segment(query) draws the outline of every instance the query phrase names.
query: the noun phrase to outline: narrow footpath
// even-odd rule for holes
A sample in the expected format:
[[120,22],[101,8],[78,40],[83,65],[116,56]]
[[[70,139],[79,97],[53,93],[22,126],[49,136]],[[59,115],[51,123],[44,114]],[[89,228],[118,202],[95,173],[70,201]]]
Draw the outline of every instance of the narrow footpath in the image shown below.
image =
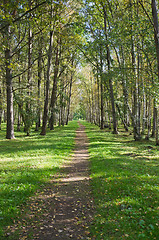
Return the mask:
[[81,239],[90,239],[89,236],[88,226],[92,219],[92,213],[93,205],[91,197],[91,192],[89,178],[89,156],[87,148],[88,140],[86,134],[84,130],[85,128],[83,125],[79,124],[80,126],[77,131],[75,141],[75,147],[74,154],[71,164],[64,166],[64,172],[67,172],[67,178],[60,178],[57,182],[57,187],[54,200],[54,209],[52,215],[54,215],[54,222],[51,229],[43,229],[43,234],[39,235],[39,239],[44,239],[48,240],[52,239],[57,240],[61,240],[74,239],[72,240]]
[[[71,239],[75,240],[88,239],[94,239],[89,236],[89,230],[88,226],[90,225],[93,218],[93,204],[90,183],[89,161],[88,146],[88,140],[85,131],[85,127],[79,123],[79,127],[76,133],[74,153],[70,163],[65,165],[61,171],[61,175],[55,178],[46,186],[44,186],[43,191],[38,193],[30,199],[27,214],[18,221],[18,224],[11,226],[8,234],[7,232],[8,239],[25,240],[23,239],[54,240],[67,240]],[[18,229],[19,234],[14,237],[13,233],[15,235]]]

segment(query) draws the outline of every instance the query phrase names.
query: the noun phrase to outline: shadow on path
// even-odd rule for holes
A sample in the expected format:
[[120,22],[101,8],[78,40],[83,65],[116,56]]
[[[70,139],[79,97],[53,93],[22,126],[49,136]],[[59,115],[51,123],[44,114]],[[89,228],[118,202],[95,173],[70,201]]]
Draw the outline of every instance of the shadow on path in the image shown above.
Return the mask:
[[73,159],[70,164],[65,166],[63,170],[67,175],[67,177],[54,180],[54,183],[56,183],[56,189],[53,190],[55,195],[53,204],[54,206],[51,213],[53,217],[53,222],[50,222],[50,229],[48,226],[41,231],[38,239],[47,239],[45,240],[53,239],[58,240],[65,239],[63,240],[72,239],[74,240],[79,239],[87,239],[89,234],[87,225],[89,225],[92,219],[92,210],[93,206],[91,198],[89,179],[89,156],[87,148],[88,140],[85,132],[84,131],[85,127],[81,125],[77,131],[75,142],[75,148],[74,152]]
[[[89,156],[87,148],[88,146],[88,140],[85,131],[85,127],[79,123],[79,127],[76,133],[74,154],[70,163],[65,165],[61,171],[60,178],[58,176],[45,186],[44,187],[43,191],[34,196],[30,201],[27,214],[23,218],[20,223],[16,224],[9,229],[11,234],[8,235],[8,239],[27,239],[50,240],[67,240],[71,239],[75,240],[82,239],[90,239],[88,227],[91,223],[93,214],[93,204],[90,184],[89,171]],[[21,229],[17,236],[16,233],[16,229]]]

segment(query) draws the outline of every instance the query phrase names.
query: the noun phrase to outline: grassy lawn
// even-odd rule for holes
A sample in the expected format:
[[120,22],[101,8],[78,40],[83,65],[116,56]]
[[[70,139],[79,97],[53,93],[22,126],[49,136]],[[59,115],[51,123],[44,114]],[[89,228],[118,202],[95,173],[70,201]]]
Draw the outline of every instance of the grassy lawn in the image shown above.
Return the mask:
[[33,131],[30,137],[26,137],[23,132],[16,132],[15,135],[16,139],[12,140],[5,140],[5,128],[4,124],[0,134],[0,239],[3,235],[3,228],[13,223],[20,214],[25,204],[29,197],[33,195],[37,190],[45,185],[58,171],[60,167],[64,161],[69,161],[70,155],[74,146],[74,142],[75,132],[78,126],[77,122],[71,122],[68,126],[62,127],[58,127],[53,131],[48,131],[46,136],[40,136],[38,132]]
[[112,239],[117,240],[121,239],[124,240],[128,239],[137,240],[158,239],[159,233],[159,197],[158,193],[159,173],[158,165],[159,155],[159,148],[155,146],[154,141],[145,141],[135,142],[132,136],[120,130],[120,134],[118,136],[114,135],[107,130],[102,131],[97,127],[88,123],[84,122],[83,123],[86,127],[87,134],[90,142],[89,148],[91,164],[93,194],[96,207],[96,215],[91,230],[92,237],[89,239],[104,240]]

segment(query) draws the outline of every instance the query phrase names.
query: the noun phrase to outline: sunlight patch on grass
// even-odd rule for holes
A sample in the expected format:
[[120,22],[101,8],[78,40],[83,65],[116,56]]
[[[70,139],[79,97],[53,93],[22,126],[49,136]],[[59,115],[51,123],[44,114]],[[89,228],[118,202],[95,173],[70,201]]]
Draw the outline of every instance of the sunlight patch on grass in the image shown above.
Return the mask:
[[4,236],[3,235],[3,227],[7,226],[13,223],[17,216],[21,214],[21,210],[24,205],[29,198],[31,196],[40,188],[45,184],[51,180],[53,176],[57,173],[62,165],[66,162],[70,161],[70,157],[75,144],[74,140],[75,136],[75,132],[78,126],[77,122],[71,122],[68,126],[62,127],[56,127],[54,131],[48,131],[46,136],[40,136],[38,132],[33,132],[31,137],[25,137],[24,133],[15,132],[16,139],[12,140],[8,140],[4,139],[4,128],[0,133],[0,182],[1,180],[0,191],[1,196],[0,203],[1,207],[0,216],[0,237]]
[[131,240],[158,239],[159,215],[158,203],[159,195],[159,176],[158,162],[159,158],[158,153],[158,149],[153,141],[146,142],[146,141],[135,142],[132,137],[127,135],[126,137],[121,133],[117,136],[114,135],[107,131],[102,131],[96,126],[85,122],[87,134],[90,142],[89,147],[91,166],[92,185],[97,214],[96,214],[93,226],[90,228],[92,236],[97,240],[106,239],[119,239],[123,240],[127,239]]

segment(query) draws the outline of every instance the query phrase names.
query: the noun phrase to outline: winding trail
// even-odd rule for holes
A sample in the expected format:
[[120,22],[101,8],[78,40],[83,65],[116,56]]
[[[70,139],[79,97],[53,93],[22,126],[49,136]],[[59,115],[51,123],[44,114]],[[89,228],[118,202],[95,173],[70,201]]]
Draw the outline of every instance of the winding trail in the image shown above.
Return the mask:
[[82,239],[90,239],[89,235],[88,226],[92,222],[93,208],[93,203],[91,193],[90,181],[89,174],[89,156],[87,148],[88,144],[88,140],[85,131],[85,127],[79,123],[79,127],[76,133],[75,144],[75,148],[72,160],[69,165],[64,166],[63,170],[65,177],[60,178],[54,180],[55,186],[51,187],[49,192],[48,188],[45,193],[45,199],[48,194],[47,209],[47,213],[45,217],[45,224],[42,224],[34,233],[34,239],[45,240],[66,240],[71,239],[75,240]]

